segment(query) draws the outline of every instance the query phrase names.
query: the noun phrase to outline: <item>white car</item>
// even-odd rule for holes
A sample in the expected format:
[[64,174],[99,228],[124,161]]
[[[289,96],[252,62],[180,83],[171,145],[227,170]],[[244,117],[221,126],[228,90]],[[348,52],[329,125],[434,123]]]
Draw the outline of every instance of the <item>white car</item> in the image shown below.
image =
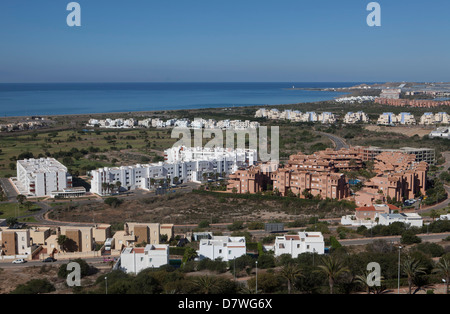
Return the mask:
[[25,263],[27,262],[23,259],[17,259],[12,262],[14,264],[18,264]]

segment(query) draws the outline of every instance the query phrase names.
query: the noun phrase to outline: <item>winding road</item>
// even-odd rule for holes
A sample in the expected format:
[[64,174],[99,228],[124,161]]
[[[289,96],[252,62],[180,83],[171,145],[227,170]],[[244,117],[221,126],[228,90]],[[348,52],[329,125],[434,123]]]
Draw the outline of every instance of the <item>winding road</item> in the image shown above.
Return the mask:
[[343,148],[348,148],[350,147],[343,138],[337,136],[332,134],[318,131],[316,132],[318,133],[329,138],[334,144],[335,148],[335,150],[339,150]]

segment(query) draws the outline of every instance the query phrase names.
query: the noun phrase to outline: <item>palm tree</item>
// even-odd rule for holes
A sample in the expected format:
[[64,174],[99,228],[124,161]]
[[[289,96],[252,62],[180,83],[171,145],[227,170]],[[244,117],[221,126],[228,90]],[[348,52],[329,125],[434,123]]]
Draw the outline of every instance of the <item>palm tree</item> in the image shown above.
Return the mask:
[[204,275],[206,276],[198,276],[194,278],[193,279],[192,283],[193,281],[194,286],[198,288],[200,290],[199,293],[208,294],[212,293],[218,286],[216,278],[212,276]]
[[425,272],[425,268],[421,266],[421,264],[420,260],[418,260],[409,256],[407,256],[402,265],[402,268],[403,272],[407,275],[408,279],[409,294],[411,294],[413,282],[416,277],[420,274],[424,274]]
[[[368,277],[371,273],[370,271],[366,270],[363,274],[357,275],[355,277],[355,282],[363,286],[366,290],[367,294],[370,294],[372,286],[368,284]],[[384,279],[383,278],[381,275],[380,280]],[[376,293],[376,290],[373,292]]]
[[291,292],[291,283],[298,277],[299,277],[303,276],[300,267],[297,265],[291,264],[287,264],[281,269],[280,274],[283,278],[287,279],[288,287],[288,294],[292,293]]
[[330,294],[333,294],[333,288],[335,283],[340,275],[344,273],[349,271],[348,269],[341,260],[337,258],[330,255],[331,256],[326,256],[321,258],[321,263],[323,263],[317,267],[319,267],[319,271],[325,274],[328,278],[329,285],[330,289]]
[[58,246],[59,244],[61,248],[64,251],[66,251],[66,245],[69,239],[66,235],[59,235],[57,239]]
[[448,290],[450,278],[450,260],[444,257],[436,264],[436,266],[434,270],[433,268],[433,272],[441,274],[443,276],[444,276],[446,290],[445,291],[446,294],[448,294]]
[[102,184],[102,191],[104,192],[108,190],[108,183],[104,182]]
[[22,205],[26,199],[26,196],[22,194],[18,194],[16,198],[20,205]]
[[117,189],[117,192],[120,193],[120,189],[122,184],[121,183],[120,181],[116,181],[115,185]]

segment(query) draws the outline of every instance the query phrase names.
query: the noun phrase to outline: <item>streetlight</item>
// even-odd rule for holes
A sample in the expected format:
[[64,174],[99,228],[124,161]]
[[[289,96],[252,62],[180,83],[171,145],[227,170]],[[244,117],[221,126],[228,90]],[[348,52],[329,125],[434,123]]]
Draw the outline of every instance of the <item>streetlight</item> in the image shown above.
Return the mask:
[[256,291],[255,289],[257,295],[258,292],[258,271],[257,264],[258,266],[258,261],[255,262],[256,266]]
[[108,287],[107,284],[107,277],[106,276],[104,277],[105,281],[105,294],[109,294],[107,292]]
[[399,246],[399,251],[398,266],[398,295],[400,292],[400,255],[402,247],[403,246]]
[[315,255],[315,248],[313,248],[313,267],[315,267],[314,257]]

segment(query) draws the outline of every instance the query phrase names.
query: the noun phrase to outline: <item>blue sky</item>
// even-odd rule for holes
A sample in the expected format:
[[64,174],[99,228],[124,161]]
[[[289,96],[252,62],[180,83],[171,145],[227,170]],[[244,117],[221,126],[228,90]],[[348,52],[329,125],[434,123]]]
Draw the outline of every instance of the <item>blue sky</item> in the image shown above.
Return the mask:
[[369,27],[366,23],[368,0],[226,0],[158,0],[78,0],[81,7],[81,27],[70,28],[66,23],[68,0],[1,0],[0,5],[0,82],[235,82],[256,81],[279,82],[324,81],[449,81],[450,65],[450,1],[387,0],[378,1],[382,8],[381,27]]

